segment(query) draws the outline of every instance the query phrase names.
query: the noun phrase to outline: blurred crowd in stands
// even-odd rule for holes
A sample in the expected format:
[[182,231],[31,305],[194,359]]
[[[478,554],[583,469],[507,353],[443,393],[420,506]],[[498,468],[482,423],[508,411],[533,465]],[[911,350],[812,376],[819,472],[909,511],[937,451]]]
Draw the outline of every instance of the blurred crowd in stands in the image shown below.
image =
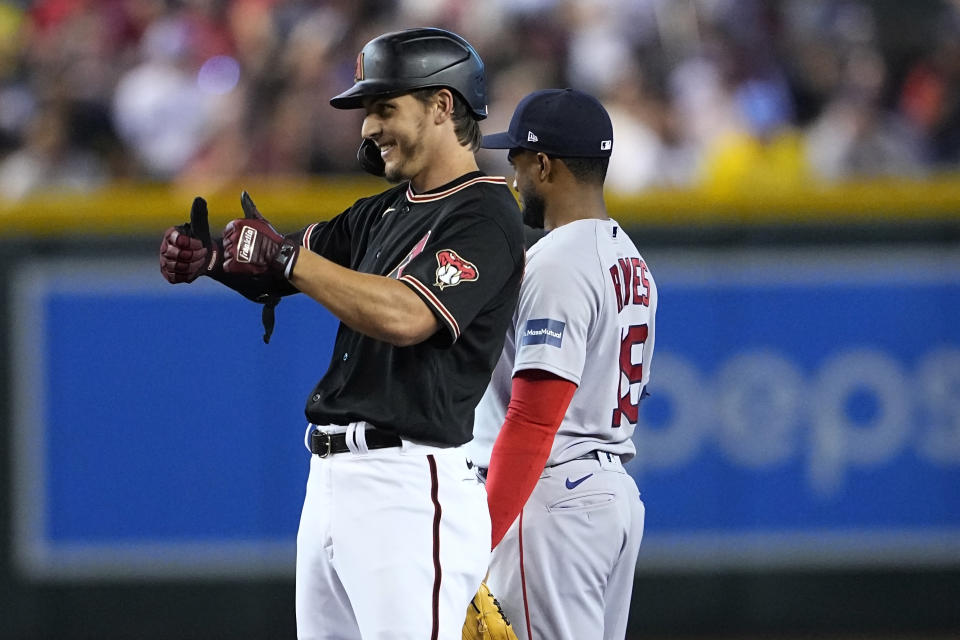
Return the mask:
[[[43,0],[0,0],[0,199],[18,199],[42,189],[91,191],[116,181],[166,181],[214,185],[250,175],[295,176],[355,172],[362,112],[331,109],[328,99],[352,84],[356,55],[365,42],[383,32],[414,26],[443,26],[464,35],[475,46],[487,64],[491,116],[481,126],[487,132],[504,129],[519,98],[537,88],[572,86],[594,93],[605,102],[614,120],[615,142],[607,185],[627,195],[657,188],[704,188],[719,194],[741,190],[777,190],[850,179],[924,175],[960,169],[960,0],[863,1],[813,0]],[[491,173],[508,173],[502,154],[483,151],[480,165]]]

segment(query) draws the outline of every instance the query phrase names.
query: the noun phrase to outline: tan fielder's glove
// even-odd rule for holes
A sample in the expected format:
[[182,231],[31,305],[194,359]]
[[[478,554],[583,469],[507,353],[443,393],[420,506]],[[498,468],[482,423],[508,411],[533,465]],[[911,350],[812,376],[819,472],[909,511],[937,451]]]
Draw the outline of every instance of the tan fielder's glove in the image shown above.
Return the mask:
[[484,582],[467,608],[466,619],[462,631],[462,640],[518,640],[515,632],[503,612],[500,604]]

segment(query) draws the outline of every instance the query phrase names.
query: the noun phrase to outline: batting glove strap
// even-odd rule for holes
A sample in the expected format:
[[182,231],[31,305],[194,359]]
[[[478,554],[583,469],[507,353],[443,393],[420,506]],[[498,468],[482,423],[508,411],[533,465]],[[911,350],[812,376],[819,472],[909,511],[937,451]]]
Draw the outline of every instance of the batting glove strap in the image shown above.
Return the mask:
[[275,270],[281,272],[287,280],[290,280],[294,268],[300,253],[301,245],[285,238],[274,260],[275,264]]

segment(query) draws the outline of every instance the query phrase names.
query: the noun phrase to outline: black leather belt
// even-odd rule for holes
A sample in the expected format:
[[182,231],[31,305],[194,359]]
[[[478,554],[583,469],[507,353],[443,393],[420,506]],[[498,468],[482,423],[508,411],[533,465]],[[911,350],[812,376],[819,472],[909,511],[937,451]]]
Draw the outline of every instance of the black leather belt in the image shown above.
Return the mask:
[[[347,433],[341,433],[331,434],[317,430],[313,430],[310,435],[309,440],[311,453],[325,458],[332,454],[344,453],[350,451],[346,441]],[[377,449],[402,446],[402,439],[395,434],[375,429],[367,428],[364,433],[367,449]]]

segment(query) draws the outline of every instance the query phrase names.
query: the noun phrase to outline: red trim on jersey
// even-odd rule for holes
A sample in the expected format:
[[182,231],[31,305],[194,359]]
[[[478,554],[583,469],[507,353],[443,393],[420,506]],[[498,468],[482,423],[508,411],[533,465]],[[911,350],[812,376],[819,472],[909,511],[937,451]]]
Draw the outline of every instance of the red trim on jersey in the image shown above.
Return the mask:
[[523,602],[526,629],[528,640],[533,640],[526,585],[524,564],[523,543],[523,513],[521,509],[520,520],[518,524],[518,539],[521,585],[522,598]]
[[442,574],[440,560],[440,542],[439,538],[440,532],[441,508],[438,496],[438,478],[436,462],[432,454],[427,456],[431,479],[431,497],[434,507],[434,514],[432,534],[433,542],[433,552],[434,580],[432,596],[432,627],[431,640],[438,640],[439,628],[439,611],[440,591]]
[[452,313],[451,314],[430,289],[413,276],[409,275],[403,275],[399,280],[406,282],[422,293],[429,303],[436,308],[452,330],[454,334],[454,341],[458,340],[461,333],[459,325]]
[[496,439],[491,455],[486,484],[492,528],[492,547],[496,547],[519,514],[536,485],[549,457],[556,434],[577,387],[573,382],[542,370],[531,369],[519,371],[513,379],[510,401],[504,423]]
[[302,246],[310,250],[310,244],[309,244],[312,233],[318,225],[318,223],[314,223],[309,225],[305,231],[302,242]]
[[503,177],[489,176],[481,176],[467,181],[444,191],[436,193],[430,193],[418,195],[413,192],[409,182],[406,194],[407,199],[411,202],[418,203],[434,201],[447,197],[461,190],[478,183],[484,183],[501,184],[506,186],[506,179]]

